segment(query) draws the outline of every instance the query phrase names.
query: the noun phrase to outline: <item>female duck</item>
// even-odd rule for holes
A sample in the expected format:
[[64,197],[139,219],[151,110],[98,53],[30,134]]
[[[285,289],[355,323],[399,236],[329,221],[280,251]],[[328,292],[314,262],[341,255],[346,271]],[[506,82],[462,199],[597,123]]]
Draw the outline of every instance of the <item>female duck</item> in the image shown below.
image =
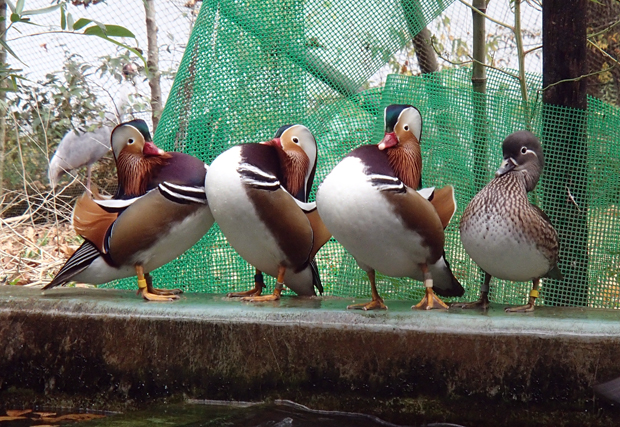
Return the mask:
[[464,248],[485,273],[485,277],[479,301],[471,303],[460,303],[455,305],[463,308],[488,307],[489,303],[488,295],[491,277],[515,281],[534,281],[528,302],[525,306],[509,308],[505,311],[533,312],[541,277],[563,278],[557,265],[559,249],[558,236],[546,214],[528,201],[527,193],[535,188],[544,166],[544,157],[540,141],[529,131],[519,131],[508,136],[503,143],[503,161],[494,179],[477,194],[468,205],[461,219],[460,232]]

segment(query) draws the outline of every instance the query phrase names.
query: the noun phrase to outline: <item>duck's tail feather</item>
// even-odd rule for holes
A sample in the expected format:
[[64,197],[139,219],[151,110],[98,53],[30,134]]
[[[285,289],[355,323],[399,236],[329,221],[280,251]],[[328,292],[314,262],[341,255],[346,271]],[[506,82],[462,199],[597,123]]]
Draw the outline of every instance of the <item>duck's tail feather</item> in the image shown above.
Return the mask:
[[78,248],[59,271],[52,281],[43,288],[43,290],[49,289],[70,282],[72,278],[90,266],[97,257],[101,256],[101,252],[89,241],[85,240],[83,244]]
[[433,290],[439,295],[445,297],[461,297],[465,292],[465,290],[452,272],[449,264],[445,258],[445,252],[436,264],[429,266],[433,280]]
[[312,272],[313,282],[314,285],[321,295],[323,294],[324,290],[323,285],[322,285],[319,272],[318,267],[315,260],[313,259],[309,264]]

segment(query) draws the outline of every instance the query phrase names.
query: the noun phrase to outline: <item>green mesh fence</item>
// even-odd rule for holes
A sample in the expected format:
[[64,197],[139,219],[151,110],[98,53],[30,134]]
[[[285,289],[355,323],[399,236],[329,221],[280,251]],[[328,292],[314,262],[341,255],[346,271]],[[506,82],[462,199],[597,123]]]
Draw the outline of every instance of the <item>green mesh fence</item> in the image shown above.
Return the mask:
[[[362,144],[377,143],[383,134],[382,109],[391,103],[410,103],[422,112],[423,186],[454,185],[459,209],[446,231],[446,255],[454,272],[467,291],[462,300],[477,298],[482,273],[463,250],[458,231],[461,214],[475,193],[492,178],[501,161],[501,143],[508,134],[527,127],[542,139],[547,162],[543,177],[530,199],[547,211],[561,236],[563,281],[543,280],[541,304],[616,307],[620,301],[620,185],[620,145],[618,141],[620,110],[590,98],[587,113],[542,105],[540,98],[541,76],[528,76],[529,103],[525,108],[517,81],[505,73],[489,69],[486,97],[472,93],[470,68],[456,68],[422,76],[390,75],[383,87],[374,87],[367,81],[411,37],[438,15],[451,1],[255,1],[204,1],[154,139],[163,149],[185,151],[210,163],[218,154],[235,144],[268,140],[282,124],[298,122],[310,127],[319,145],[319,163],[312,196],[325,176],[349,151]],[[247,289],[253,285],[254,269],[239,258],[215,225],[208,234],[182,257],[154,272],[155,284],[164,287],[181,286],[185,291],[222,293]],[[370,297],[367,277],[351,257],[333,238],[316,256],[327,296]],[[423,296],[423,285],[417,281],[378,276],[379,293],[386,298],[417,300]],[[490,297],[492,301],[518,305],[525,301],[532,284],[493,280]],[[135,288],[134,279],[113,283],[113,287]],[[267,277],[267,286],[272,289],[274,280]]]

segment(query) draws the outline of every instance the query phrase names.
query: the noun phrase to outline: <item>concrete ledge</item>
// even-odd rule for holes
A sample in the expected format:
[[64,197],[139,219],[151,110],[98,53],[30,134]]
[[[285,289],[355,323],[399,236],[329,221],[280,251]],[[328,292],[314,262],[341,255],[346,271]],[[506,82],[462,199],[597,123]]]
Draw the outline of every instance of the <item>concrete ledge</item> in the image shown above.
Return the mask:
[[[359,410],[352,401],[377,413],[393,399],[435,399],[446,402],[486,402],[543,405],[561,410],[599,409],[600,402],[593,402],[593,384],[620,376],[620,311],[542,307],[530,314],[505,314],[499,305],[485,313],[459,310],[422,312],[410,310],[412,302],[388,301],[388,312],[346,311],[349,300],[333,298],[285,298],[277,303],[247,304],[218,295],[186,294],[175,303],[146,303],[129,291],[101,289],[61,288],[47,291],[0,285],[0,401],[17,390],[28,390],[38,396],[71,396],[79,403],[106,406],[180,395],[197,399],[261,400],[276,397],[337,410]],[[607,415],[617,420],[612,408],[606,407]],[[376,401],[375,409],[367,406],[369,401]]]

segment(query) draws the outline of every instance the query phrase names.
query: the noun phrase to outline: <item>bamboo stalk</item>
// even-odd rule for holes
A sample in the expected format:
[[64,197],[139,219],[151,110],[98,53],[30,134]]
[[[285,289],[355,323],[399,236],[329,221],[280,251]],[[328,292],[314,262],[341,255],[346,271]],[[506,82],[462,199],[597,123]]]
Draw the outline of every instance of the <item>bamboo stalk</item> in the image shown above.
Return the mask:
[[155,0],[145,0],[146,25],[148,52],[147,64],[149,71],[149,84],[151,91],[151,100],[150,100],[152,111],[153,133],[155,133],[163,108],[162,104],[161,87],[160,79],[161,75],[159,68],[158,50],[159,48],[157,40],[157,28],[155,10]]
[[[3,184],[4,176],[5,155],[6,123],[6,109],[2,106],[6,99],[6,91],[0,91],[0,199],[4,194],[4,188]],[[6,37],[7,7],[6,0],[0,0],[0,37],[6,42]],[[0,46],[0,64],[6,63],[6,52],[4,48]]]
[[488,128],[487,124],[486,89],[487,80],[486,73],[486,0],[475,0],[473,3],[472,15],[473,25],[473,59],[474,59],[471,78],[473,91],[474,126],[473,131],[474,171],[474,183],[476,191],[481,190],[488,180],[488,155],[487,138]]
[[532,118],[530,114],[529,103],[527,89],[527,83],[525,73],[525,55],[523,45],[523,40],[521,30],[521,0],[515,0],[515,13],[514,11],[515,21],[514,32],[517,49],[517,53],[519,70],[519,80],[521,92],[525,127],[527,130],[531,130],[531,122]]

